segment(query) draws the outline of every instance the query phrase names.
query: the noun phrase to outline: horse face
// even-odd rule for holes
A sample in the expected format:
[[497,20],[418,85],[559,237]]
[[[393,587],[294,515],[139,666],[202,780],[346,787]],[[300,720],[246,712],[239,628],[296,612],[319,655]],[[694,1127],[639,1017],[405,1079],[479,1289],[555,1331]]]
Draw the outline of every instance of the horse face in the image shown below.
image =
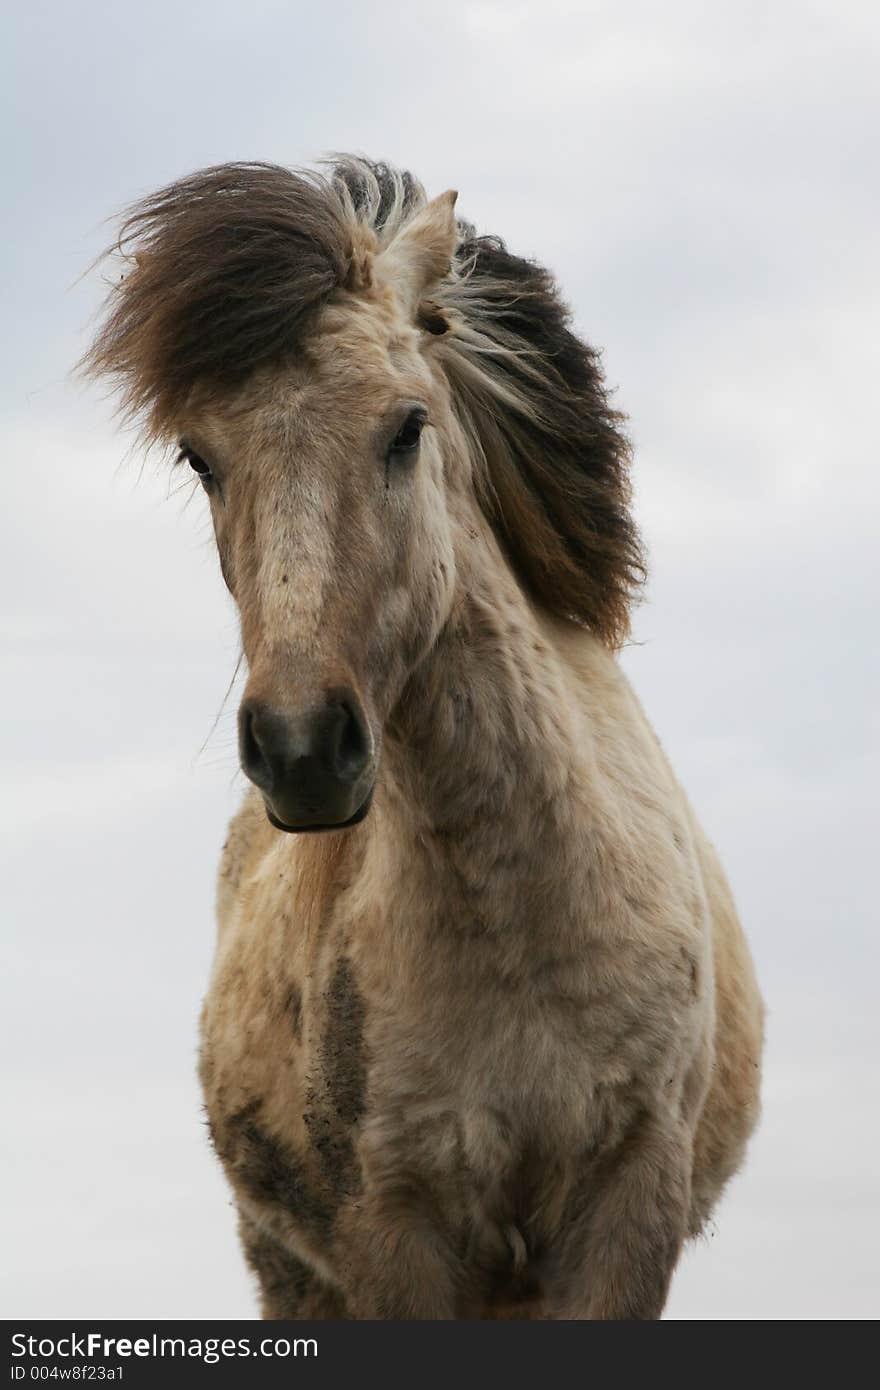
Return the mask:
[[299,363],[250,380],[234,399],[207,402],[186,424],[180,447],[208,494],[224,578],[238,605],[249,678],[238,716],[242,769],[263,794],[269,819],[279,828],[297,831],[345,827],[362,819],[370,805],[384,725],[414,667],[432,646],[451,608],[455,563],[444,479],[444,459],[452,423],[442,381],[427,366],[422,339],[391,293],[345,297],[325,307]]

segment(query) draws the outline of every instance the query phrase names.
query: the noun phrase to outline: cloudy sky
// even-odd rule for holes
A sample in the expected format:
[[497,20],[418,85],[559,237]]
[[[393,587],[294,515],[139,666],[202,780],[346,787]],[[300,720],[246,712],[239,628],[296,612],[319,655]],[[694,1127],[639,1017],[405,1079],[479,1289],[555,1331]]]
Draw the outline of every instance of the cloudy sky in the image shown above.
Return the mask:
[[728,868],[750,936],[769,1008],[765,1117],[747,1166],[718,1212],[713,1233],[682,1262],[667,1314],[675,1318],[853,1318],[878,1314],[877,934],[878,666],[877,656],[878,80],[880,10],[868,0],[655,4],[626,0],[304,5],[291,0],[17,2],[4,8],[4,323],[0,401],[4,461],[0,548],[3,655],[2,893],[6,1111],[4,1316],[251,1317],[256,1304],[236,1246],[227,1190],[207,1146],[194,1077],[197,1014],[213,949],[212,883],[225,824],[242,791],[234,750],[234,694],[211,732],[237,657],[236,621],[218,576],[203,499],[178,492],[117,433],[107,401],[68,380],[101,296],[99,276],[76,280],[109,236],[101,222],[133,198],[194,167],[240,157],[304,164],[331,150],[358,150],[414,168],[432,193],[457,186],[463,214],[558,272],[584,334],[604,348],[607,371],[633,424],[639,513],[651,552],[652,580],[624,663]]

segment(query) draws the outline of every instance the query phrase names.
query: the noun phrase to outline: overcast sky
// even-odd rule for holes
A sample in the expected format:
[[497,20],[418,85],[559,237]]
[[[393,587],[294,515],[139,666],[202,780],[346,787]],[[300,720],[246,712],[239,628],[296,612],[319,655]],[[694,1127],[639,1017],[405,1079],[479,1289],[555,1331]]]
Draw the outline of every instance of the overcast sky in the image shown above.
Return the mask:
[[244,157],[307,164],[329,150],[357,150],[411,167],[433,193],[457,186],[463,215],[554,268],[632,423],[638,504],[653,572],[624,663],[729,871],[769,1006],[764,1121],[745,1170],[718,1211],[713,1234],[684,1259],[667,1311],[674,1318],[870,1318],[880,1311],[877,1062],[878,512],[878,7],[871,2],[596,3],[337,4],[19,0],[3,8],[4,318],[0,403],[4,463],[0,547],[3,652],[2,896],[7,1084],[5,1317],[248,1317],[257,1305],[235,1241],[228,1192],[206,1142],[194,1074],[197,1016],[213,949],[213,881],[225,824],[243,790],[235,759],[234,696],[211,734],[237,655],[237,623],[219,577],[204,503],[131,455],[99,393],[69,382],[102,291],[97,275],[75,281],[109,237],[101,222],[138,194],[201,165]]

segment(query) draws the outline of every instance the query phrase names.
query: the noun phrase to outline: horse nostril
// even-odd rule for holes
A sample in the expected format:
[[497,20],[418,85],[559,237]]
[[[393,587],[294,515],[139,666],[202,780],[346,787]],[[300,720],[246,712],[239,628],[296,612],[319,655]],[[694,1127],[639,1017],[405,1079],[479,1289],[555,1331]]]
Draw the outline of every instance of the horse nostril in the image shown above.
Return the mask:
[[353,783],[370,759],[370,739],[365,719],[360,709],[359,702],[343,695],[334,706],[330,734],[330,751],[332,764],[337,777]]
[[239,722],[239,751],[242,768],[254,784],[265,791],[270,791],[274,781],[269,760],[263,750],[260,740],[260,706],[246,701],[240,709]]

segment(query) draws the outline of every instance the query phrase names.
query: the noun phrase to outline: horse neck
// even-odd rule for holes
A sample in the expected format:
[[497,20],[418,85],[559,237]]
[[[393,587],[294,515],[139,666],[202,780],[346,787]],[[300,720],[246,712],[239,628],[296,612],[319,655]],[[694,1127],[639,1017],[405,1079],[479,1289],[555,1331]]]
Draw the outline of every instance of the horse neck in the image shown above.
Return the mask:
[[385,812],[395,821],[394,833],[405,837],[408,855],[421,856],[423,866],[464,886],[470,909],[485,926],[508,926],[524,903],[523,894],[545,879],[558,893],[561,877],[573,872],[584,843],[584,785],[589,777],[590,741],[567,692],[563,660],[551,636],[552,626],[530,605],[500,553],[489,527],[482,521],[465,528],[457,559],[457,595],[450,618],[434,649],[412,677],[386,734],[384,791]]

